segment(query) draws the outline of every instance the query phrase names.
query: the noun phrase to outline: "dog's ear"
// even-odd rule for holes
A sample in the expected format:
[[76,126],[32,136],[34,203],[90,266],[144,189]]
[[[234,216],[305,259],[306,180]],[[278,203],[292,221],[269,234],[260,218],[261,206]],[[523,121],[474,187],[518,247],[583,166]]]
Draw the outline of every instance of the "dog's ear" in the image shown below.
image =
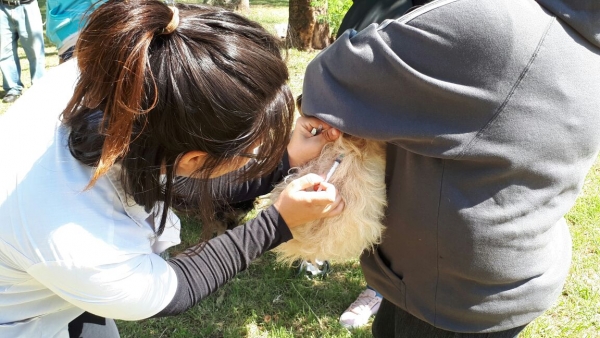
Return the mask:
[[302,94],[301,94],[297,96],[296,101],[296,106],[298,111],[300,115],[300,116],[304,116],[304,113],[303,115],[301,107],[302,105]]

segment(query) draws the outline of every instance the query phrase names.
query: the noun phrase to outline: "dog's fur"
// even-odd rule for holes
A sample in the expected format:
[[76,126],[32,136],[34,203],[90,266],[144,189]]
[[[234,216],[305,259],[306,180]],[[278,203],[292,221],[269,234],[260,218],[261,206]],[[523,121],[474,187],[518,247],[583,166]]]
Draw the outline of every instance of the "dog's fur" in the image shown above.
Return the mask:
[[[335,160],[341,154],[345,155],[329,182],[335,186],[345,203],[345,208],[340,215],[307,223],[292,229],[293,239],[280,245],[273,251],[277,253],[278,260],[290,264],[299,259],[311,261],[320,260],[334,260],[343,261],[357,258],[363,250],[371,248],[380,241],[384,227],[381,223],[386,205],[385,170],[385,148],[383,142],[368,140],[347,135],[343,135],[336,141],[326,145],[319,157],[300,168],[290,177],[286,178],[286,182],[309,173],[316,173],[325,176],[332,166]],[[275,188],[270,197],[271,204],[275,201],[287,184],[283,182]]]

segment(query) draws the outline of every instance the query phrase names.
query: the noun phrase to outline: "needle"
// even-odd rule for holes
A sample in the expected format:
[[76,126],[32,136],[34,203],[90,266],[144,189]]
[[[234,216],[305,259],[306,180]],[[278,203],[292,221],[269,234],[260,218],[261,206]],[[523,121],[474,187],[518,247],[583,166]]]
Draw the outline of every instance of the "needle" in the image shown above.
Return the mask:
[[[328,182],[338,167],[342,160],[344,156],[343,154],[340,154],[336,159],[333,164],[326,176],[324,183],[328,183]],[[318,190],[316,191],[320,191],[322,190],[322,186],[319,186]]]

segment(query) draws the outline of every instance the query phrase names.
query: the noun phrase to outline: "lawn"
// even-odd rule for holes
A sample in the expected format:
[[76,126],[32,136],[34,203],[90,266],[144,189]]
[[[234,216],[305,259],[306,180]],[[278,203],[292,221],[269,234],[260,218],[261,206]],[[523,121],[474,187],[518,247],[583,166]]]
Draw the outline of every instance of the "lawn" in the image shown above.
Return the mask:
[[[333,272],[324,280],[310,280],[296,277],[294,269],[275,264],[273,254],[267,253],[214,294],[189,311],[177,317],[130,322],[118,321],[122,337],[371,337],[370,327],[350,332],[342,328],[337,321],[340,314],[366,286],[357,261],[344,264],[332,264]],[[576,204],[567,216],[573,238],[573,264],[563,292],[556,304],[541,317],[528,326],[520,338],[557,337],[599,337],[600,327],[600,178],[600,157],[587,177],[584,189]],[[246,15],[260,22],[269,30],[274,32],[274,24],[287,22],[287,0],[251,0],[251,9]],[[288,50],[287,54],[290,71],[290,84],[295,95],[301,93],[303,73],[307,64],[317,53]],[[185,219],[181,237],[186,244],[196,243],[200,229],[199,224]],[[47,44],[47,66],[52,67],[58,63],[55,48]],[[24,80],[28,85],[28,66],[22,52],[20,57],[24,63]],[[10,106],[0,102],[0,115]],[[186,245],[181,245],[173,250],[181,250]],[[40,4],[44,12],[45,3],[41,0]]]

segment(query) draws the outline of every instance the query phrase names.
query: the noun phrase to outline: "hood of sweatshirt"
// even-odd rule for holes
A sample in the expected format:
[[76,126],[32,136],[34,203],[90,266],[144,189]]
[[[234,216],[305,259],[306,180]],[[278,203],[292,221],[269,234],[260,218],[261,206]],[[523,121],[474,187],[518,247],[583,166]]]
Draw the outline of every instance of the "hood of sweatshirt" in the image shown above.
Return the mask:
[[[593,90],[598,84],[592,79],[600,62],[600,0],[437,0],[416,9],[395,20],[387,20],[378,25],[373,24],[359,32],[347,30],[331,45],[320,53],[308,66],[304,77],[302,108],[304,115],[317,117],[344,132],[355,136],[397,143],[415,152],[427,154],[437,146],[435,154],[456,155],[462,151],[459,145],[469,143],[497,114],[511,98],[518,85],[530,71],[544,73],[543,80],[550,83],[536,86],[540,97],[574,82],[586,81]],[[583,79],[572,79],[573,75],[560,64],[562,60],[577,60],[576,68],[589,70]],[[556,98],[571,99],[574,95],[566,94]],[[566,70],[560,77],[556,70]],[[543,55],[543,61],[534,59]]]
[[541,5],[570,26],[593,44],[600,47],[600,1],[596,0],[535,0]]

